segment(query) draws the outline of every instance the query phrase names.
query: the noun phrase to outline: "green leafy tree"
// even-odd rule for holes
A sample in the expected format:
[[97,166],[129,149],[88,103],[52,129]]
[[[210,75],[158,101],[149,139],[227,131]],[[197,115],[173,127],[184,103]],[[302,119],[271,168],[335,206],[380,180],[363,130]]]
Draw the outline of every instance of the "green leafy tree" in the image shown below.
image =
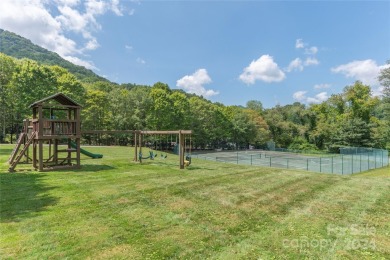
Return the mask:
[[172,109],[173,105],[170,97],[171,91],[167,85],[159,82],[152,87],[150,94],[153,101],[151,127],[154,129],[166,130],[170,128],[173,122],[171,121],[172,117]]
[[61,92],[74,100],[80,104],[84,104],[85,100],[86,91],[84,87],[81,83],[74,75],[70,73],[65,69],[61,67],[57,66],[51,66],[50,68],[54,74],[54,76],[56,79],[56,88],[58,92]]
[[109,108],[109,104],[108,93],[104,92],[100,90],[88,89],[86,95],[86,103],[84,108],[82,111],[83,124],[82,125],[83,129],[92,130],[106,130],[110,125],[109,118],[110,120],[111,116]]
[[382,133],[383,133],[384,138],[384,142],[388,145],[386,145],[389,150],[390,150],[390,60],[387,62],[388,66],[381,70],[378,79],[383,88],[383,95],[382,100],[383,116],[384,114],[383,120],[384,122],[380,128]]
[[175,91],[169,96],[172,106],[170,114],[171,114],[171,129],[188,129],[191,124],[190,119],[190,112],[189,110],[190,106],[189,101],[185,94],[181,92],[177,91]]
[[344,92],[345,100],[348,106],[348,112],[350,113],[350,117],[354,118],[358,118],[368,123],[370,122],[370,117],[372,116],[375,106],[377,106],[379,102],[379,98],[373,97],[372,98],[371,89],[369,86],[363,84],[358,80],[354,85],[345,87]]
[[14,59],[4,54],[0,53],[0,108],[1,106],[0,113],[1,122],[0,120],[1,131],[0,138],[0,143],[3,142],[7,132],[7,129],[12,126],[12,116],[14,112],[12,109],[12,103],[10,88],[10,84],[16,65]]
[[47,66],[40,66],[37,62],[29,60],[22,60],[17,63],[11,80],[9,84],[10,88],[10,99],[13,100],[11,110],[13,111],[12,120],[12,125],[10,133],[12,134],[21,132],[23,119],[31,117],[31,109],[28,107],[33,103],[41,99],[54,94],[57,92],[56,87],[56,78],[52,70]]
[[257,112],[258,114],[262,115],[263,113],[263,106],[261,102],[262,101],[255,100],[251,100],[246,103],[246,108],[250,109]]

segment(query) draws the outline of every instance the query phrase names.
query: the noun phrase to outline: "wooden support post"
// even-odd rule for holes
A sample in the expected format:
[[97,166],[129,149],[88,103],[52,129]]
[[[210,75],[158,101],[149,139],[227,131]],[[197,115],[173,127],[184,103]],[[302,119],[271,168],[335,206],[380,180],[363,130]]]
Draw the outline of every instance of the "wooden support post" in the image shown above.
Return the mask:
[[49,158],[51,158],[52,154],[52,141],[50,138],[49,143]]
[[35,140],[33,140],[33,156],[32,154],[33,166],[36,170],[37,168],[37,141]]
[[[43,118],[43,110],[42,105],[39,105],[38,108],[38,130],[35,131],[38,131],[38,140],[40,140],[42,138],[44,130],[43,123],[44,119]],[[42,144],[41,141],[40,144]]]
[[[30,160],[29,155],[29,149],[27,149],[25,153],[25,162],[28,163],[29,163]],[[25,138],[26,140],[27,136],[27,134]]]
[[77,148],[76,146],[77,152],[76,150],[77,166],[79,167],[81,166],[80,157],[80,138],[77,138],[76,140],[76,144]]
[[71,159],[72,153],[70,152],[71,146],[71,140],[70,138],[66,139],[68,140],[67,143],[67,148],[69,152],[67,154],[67,164],[70,165],[71,165]]
[[58,163],[58,139],[55,139],[54,141],[53,156],[53,161],[56,166]]
[[[23,130],[24,134],[25,134],[23,138],[24,138],[23,143],[25,145],[28,138],[28,133],[29,119],[25,119],[24,121],[23,119],[24,124],[24,128]],[[27,149],[24,155],[25,159],[25,162],[28,163],[29,163],[29,149]]]
[[133,161],[137,162],[138,160],[138,148],[137,137],[138,133],[136,130],[134,133],[134,148],[135,152],[134,159]]
[[184,169],[184,134],[183,136],[181,129],[179,132],[179,151],[180,165],[180,169]]
[[39,165],[38,170],[41,171],[43,171],[43,142],[42,140],[38,140],[38,145],[39,145],[38,149],[39,163],[38,161]]

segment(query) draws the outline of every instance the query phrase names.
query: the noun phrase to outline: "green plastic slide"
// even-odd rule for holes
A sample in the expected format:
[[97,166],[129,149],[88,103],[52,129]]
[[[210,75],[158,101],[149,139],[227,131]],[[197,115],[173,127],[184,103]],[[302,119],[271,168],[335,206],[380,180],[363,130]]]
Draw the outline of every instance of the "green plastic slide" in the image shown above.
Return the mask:
[[[96,154],[89,152],[88,151],[81,148],[80,147],[80,152],[85,155],[90,157],[94,159],[101,158],[104,156],[101,154]],[[72,148],[76,148],[77,147],[76,144],[77,143],[71,142],[71,146]]]

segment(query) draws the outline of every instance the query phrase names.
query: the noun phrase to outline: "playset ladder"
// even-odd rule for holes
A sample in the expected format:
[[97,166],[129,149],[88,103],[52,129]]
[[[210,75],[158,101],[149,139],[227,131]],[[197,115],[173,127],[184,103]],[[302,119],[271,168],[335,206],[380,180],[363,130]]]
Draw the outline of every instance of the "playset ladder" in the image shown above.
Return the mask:
[[[10,165],[9,170],[10,172],[14,171],[14,170],[16,166],[27,150],[29,146],[35,138],[36,132],[34,131],[28,139],[26,143],[23,148],[16,157],[15,160],[10,161]],[[19,150],[20,145],[18,140],[18,148],[14,150],[18,150]],[[15,154],[17,154],[17,152],[15,151]],[[14,155],[11,157],[15,157],[15,155]]]
[[16,154],[17,154],[20,147],[23,142],[25,135],[25,133],[21,133],[18,138],[17,143],[12,152],[10,158],[9,156],[8,162],[11,164],[15,158]]

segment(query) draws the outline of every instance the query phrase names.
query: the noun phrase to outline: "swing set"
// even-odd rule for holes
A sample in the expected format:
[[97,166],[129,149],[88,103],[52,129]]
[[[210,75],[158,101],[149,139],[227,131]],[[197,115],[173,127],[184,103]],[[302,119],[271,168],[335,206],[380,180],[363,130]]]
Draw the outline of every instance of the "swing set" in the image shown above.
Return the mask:
[[[151,148],[151,145],[146,145],[146,136],[155,136],[153,144],[157,146],[157,140],[156,136],[160,136],[160,146],[161,152],[160,156],[163,158],[167,158],[168,154],[163,152],[162,145],[161,136],[167,136],[171,135],[171,137],[176,135],[177,154],[179,155],[179,164],[180,169],[183,169],[191,164],[191,153],[192,141],[191,137],[192,133],[192,130],[182,130],[160,131],[126,130],[87,130],[82,132],[82,134],[134,134],[134,149],[135,147],[134,157],[133,161],[142,163],[142,160],[150,159],[153,160],[159,155],[154,153],[152,149],[149,149],[148,156],[144,156],[144,153],[142,151],[143,146]],[[171,144],[173,143],[171,138]]]
[[[174,135],[178,136],[179,142],[175,144],[178,145],[178,151],[180,162],[180,169],[184,169],[184,167],[191,165],[191,153],[192,139],[191,141],[192,130],[187,130],[165,131],[142,131],[138,130],[134,132],[134,142],[135,152],[134,161],[143,163],[142,162],[143,159],[149,159],[153,160],[157,156],[151,149],[149,152],[149,156],[143,157],[142,149],[143,145],[142,145],[146,135],[160,136],[161,157],[167,158],[167,154],[163,155],[163,152],[161,138],[162,135]],[[186,143],[189,136],[189,145]],[[156,146],[158,144],[155,142]],[[172,145],[172,139],[171,142]]]

